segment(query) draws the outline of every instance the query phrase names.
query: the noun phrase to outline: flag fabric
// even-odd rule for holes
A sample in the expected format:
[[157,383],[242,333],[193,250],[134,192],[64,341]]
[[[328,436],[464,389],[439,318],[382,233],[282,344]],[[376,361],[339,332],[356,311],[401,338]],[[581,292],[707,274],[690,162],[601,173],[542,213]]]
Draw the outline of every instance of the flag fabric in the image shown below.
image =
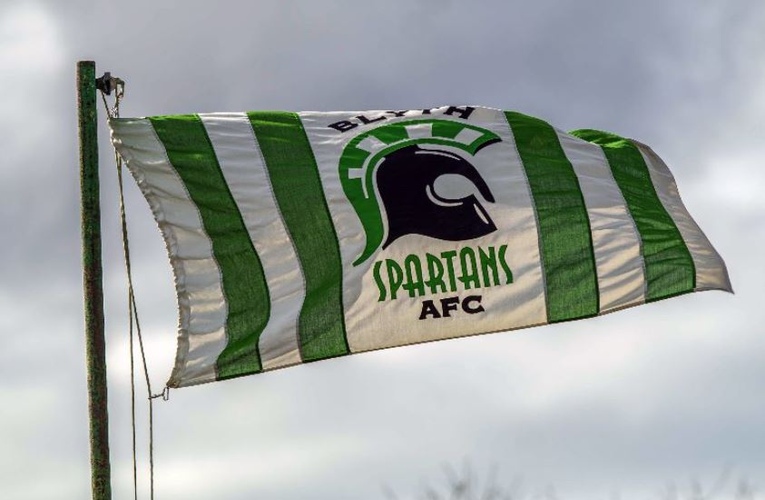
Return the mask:
[[112,140],[151,207],[165,241],[174,274],[179,310],[177,358],[168,387],[190,386],[363,351],[586,318],[690,292],[714,289],[732,291],[724,263],[682,204],[672,175],[660,157],[642,143],[597,130],[560,131],[542,120],[514,112],[471,106],[448,106],[432,109],[353,112],[251,112],[110,119]]

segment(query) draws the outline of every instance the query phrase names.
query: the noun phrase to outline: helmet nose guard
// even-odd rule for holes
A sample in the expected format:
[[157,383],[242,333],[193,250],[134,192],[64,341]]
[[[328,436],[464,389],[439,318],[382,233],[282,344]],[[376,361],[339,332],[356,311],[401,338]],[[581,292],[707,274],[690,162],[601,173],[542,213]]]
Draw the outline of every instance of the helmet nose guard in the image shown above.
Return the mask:
[[444,198],[435,193],[434,184],[437,178],[445,174],[455,174],[465,177],[473,183],[486,201],[494,203],[494,198],[488,186],[473,165],[460,156],[448,151],[433,149],[423,149],[415,144],[397,150],[386,156],[378,167],[376,176],[378,191],[388,217],[388,235],[382,247],[386,247],[405,234],[419,234],[449,241],[460,241],[487,235],[497,229],[491,218],[474,194],[455,199]]

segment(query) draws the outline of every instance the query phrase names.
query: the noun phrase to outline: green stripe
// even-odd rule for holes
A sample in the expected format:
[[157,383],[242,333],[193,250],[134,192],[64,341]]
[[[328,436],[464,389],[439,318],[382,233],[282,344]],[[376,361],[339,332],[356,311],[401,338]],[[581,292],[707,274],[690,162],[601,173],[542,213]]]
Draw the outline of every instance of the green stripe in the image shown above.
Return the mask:
[[580,186],[572,165],[565,155],[554,127],[541,120],[514,112],[505,112],[506,118],[512,130],[531,190],[538,221],[540,238],[540,248],[545,280],[548,322],[555,322],[597,315],[599,311],[599,292],[589,219]]
[[169,159],[185,185],[190,197],[198,208],[205,229],[212,242],[213,253],[221,272],[222,287],[227,303],[226,333],[228,343],[216,361],[218,380],[260,372],[262,368],[258,347],[258,340],[269,319],[270,311],[270,299],[263,269],[236,204],[226,183],[207,133],[200,119],[195,115],[149,118],[157,135],[165,147]]
[[695,287],[696,272],[692,257],[676,225],[662,204],[657,194],[644,159],[637,147],[629,140],[609,133],[593,130],[579,130],[571,132],[572,135],[601,146],[609,163],[613,175],[624,197],[631,215],[634,220],[641,239],[647,286],[646,295],[646,302],[653,301],[692,291]]
[[296,249],[305,276],[306,294],[299,320],[299,331],[301,354],[304,362],[349,354],[349,349],[346,336],[342,298],[342,264],[339,245],[323,190],[317,164],[304,129],[297,114],[286,112],[250,112],[248,115],[266,164],[276,200]]

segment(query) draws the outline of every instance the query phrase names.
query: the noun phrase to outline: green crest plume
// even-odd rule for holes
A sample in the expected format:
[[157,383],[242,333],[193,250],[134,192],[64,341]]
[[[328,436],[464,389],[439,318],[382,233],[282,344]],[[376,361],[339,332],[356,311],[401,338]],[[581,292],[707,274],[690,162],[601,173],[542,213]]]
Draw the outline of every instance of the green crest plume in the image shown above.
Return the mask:
[[375,179],[376,168],[385,157],[395,151],[411,145],[426,144],[456,148],[472,156],[484,147],[501,140],[498,135],[486,129],[450,120],[427,119],[404,121],[382,126],[359,135],[352,140],[344,149],[339,164],[340,179],[346,196],[352,204],[362,224],[366,235],[366,243],[363,251],[354,262],[354,266],[363,263],[380,247],[385,235],[385,228],[376,192]]

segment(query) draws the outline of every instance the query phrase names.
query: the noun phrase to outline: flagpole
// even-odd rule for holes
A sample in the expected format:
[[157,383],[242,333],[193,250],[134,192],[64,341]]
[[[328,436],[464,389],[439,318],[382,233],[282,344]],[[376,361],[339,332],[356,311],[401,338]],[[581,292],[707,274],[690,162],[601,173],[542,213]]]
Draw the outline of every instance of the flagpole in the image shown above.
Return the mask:
[[77,66],[77,93],[80,157],[81,203],[81,224],[83,251],[83,272],[87,378],[89,405],[91,482],[93,500],[111,500],[106,369],[103,300],[100,209],[100,189],[99,184],[95,61],[78,61]]

